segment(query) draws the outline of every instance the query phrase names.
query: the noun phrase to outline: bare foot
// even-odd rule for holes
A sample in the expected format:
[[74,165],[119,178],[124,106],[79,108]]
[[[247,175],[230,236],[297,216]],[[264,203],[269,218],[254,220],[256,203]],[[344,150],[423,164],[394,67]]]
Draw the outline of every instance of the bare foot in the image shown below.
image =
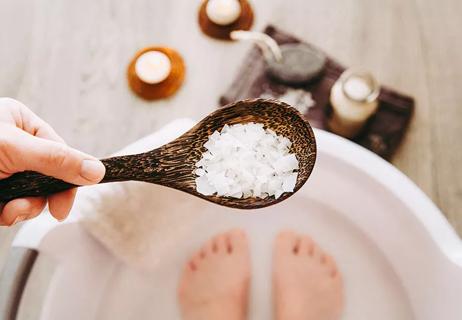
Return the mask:
[[334,260],[328,255],[309,237],[289,231],[285,231],[279,234],[275,242],[273,256],[273,279],[276,320],[339,320],[343,305],[343,294],[342,281]]
[[205,244],[202,249],[193,256],[187,264],[183,273],[178,292],[182,316],[183,320],[211,320],[215,319],[226,320],[241,320],[246,318],[250,275],[250,261],[248,241],[243,231],[239,230],[233,230],[216,236]]

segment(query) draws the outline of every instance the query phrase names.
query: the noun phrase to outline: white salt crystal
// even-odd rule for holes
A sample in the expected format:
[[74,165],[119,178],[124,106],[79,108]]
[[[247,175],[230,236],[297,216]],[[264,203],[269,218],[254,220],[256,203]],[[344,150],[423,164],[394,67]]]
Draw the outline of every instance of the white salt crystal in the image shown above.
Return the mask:
[[286,172],[298,169],[298,161],[293,153],[280,158],[274,163],[274,167],[277,172]]
[[283,191],[281,190],[277,190],[274,196],[275,196],[275,199],[278,199],[283,193]]
[[255,197],[264,198],[271,196],[278,198],[285,192],[290,192],[294,190],[298,174],[298,161],[295,154],[290,154],[291,141],[287,137],[279,136],[271,129],[265,129],[262,123],[248,123],[246,124],[225,125],[220,132],[215,131],[204,145],[207,150],[196,164],[197,169],[195,170],[197,191],[205,195],[216,194],[220,196],[239,198]]
[[284,192],[289,192],[294,190],[296,183],[297,178],[297,174],[291,174],[291,175],[284,177],[282,187]]
[[195,170],[195,174],[198,176],[202,176],[205,175],[206,171],[200,168]]
[[204,195],[212,195],[216,192],[216,188],[215,188],[210,185],[206,176],[201,176],[195,179],[196,185],[196,190],[200,193]]

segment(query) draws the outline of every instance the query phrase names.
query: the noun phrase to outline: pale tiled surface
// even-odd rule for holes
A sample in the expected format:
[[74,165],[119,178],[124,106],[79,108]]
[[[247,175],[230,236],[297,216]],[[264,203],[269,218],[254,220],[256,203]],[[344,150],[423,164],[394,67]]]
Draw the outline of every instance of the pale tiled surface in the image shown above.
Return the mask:
[[[69,144],[98,156],[103,156],[150,132],[177,117],[200,118],[215,108],[218,95],[228,86],[240,61],[248,48],[249,44],[232,44],[211,40],[201,35],[196,23],[196,12],[199,1],[187,0],[164,1],[158,0],[120,1],[86,0],[0,0],[0,96],[10,96],[20,99],[51,124]],[[459,86],[462,75],[462,2],[458,0],[433,1],[429,0],[254,0],[257,30],[271,22],[326,50],[347,65],[361,66],[372,71],[381,82],[414,96],[417,102],[416,111],[409,133],[393,162],[434,200],[460,234],[462,230],[462,170],[458,167],[462,160],[462,91]],[[125,66],[137,49],[152,44],[164,44],[178,49],[184,56],[187,66],[187,79],[181,91],[172,99],[151,103],[143,102],[132,95],[126,87]],[[14,231],[2,229],[0,233],[0,263],[3,261]],[[33,271],[41,275],[31,286],[40,287],[48,269]],[[31,312],[22,312],[32,320]],[[31,309],[35,301],[31,293]]]

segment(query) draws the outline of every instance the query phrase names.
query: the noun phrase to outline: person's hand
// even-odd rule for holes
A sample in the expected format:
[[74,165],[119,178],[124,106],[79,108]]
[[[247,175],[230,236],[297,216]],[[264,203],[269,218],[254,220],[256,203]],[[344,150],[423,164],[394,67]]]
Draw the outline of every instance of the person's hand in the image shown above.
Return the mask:
[[[76,185],[88,185],[98,183],[103,177],[105,173],[105,167],[101,162],[93,157],[71,148],[67,146],[51,127],[21,103],[13,99],[7,98],[0,98],[0,179],[4,179],[15,173],[30,170],[54,177]],[[75,197],[76,189],[52,195],[47,198],[35,197],[16,199],[6,203],[0,204],[0,225],[10,226],[18,222],[33,218],[40,214],[48,202],[49,210],[54,217],[60,221],[66,218],[69,213]]]

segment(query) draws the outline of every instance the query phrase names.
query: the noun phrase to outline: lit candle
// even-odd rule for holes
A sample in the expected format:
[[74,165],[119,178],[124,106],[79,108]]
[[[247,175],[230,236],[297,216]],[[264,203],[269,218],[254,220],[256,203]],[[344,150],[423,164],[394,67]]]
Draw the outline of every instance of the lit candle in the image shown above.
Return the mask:
[[167,55],[159,51],[149,51],[142,54],[137,60],[135,64],[135,71],[137,76],[144,82],[150,84],[156,84],[161,82],[165,80],[169,75],[172,67],[171,62]]
[[238,0],[209,0],[206,7],[206,13],[209,19],[216,24],[221,25],[228,25],[236,21],[240,17],[241,13],[241,6]]

